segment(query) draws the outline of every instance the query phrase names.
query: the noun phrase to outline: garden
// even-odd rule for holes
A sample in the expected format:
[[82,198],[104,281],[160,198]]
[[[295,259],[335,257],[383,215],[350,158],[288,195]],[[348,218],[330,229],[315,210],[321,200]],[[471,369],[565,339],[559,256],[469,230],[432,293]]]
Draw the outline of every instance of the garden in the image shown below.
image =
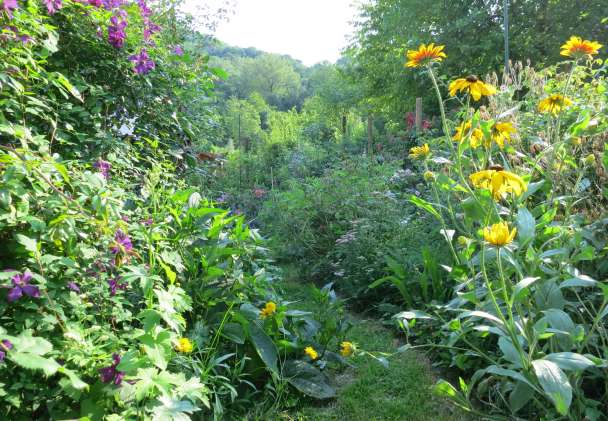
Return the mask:
[[601,0],[582,5],[562,0],[497,1],[375,0],[359,4],[354,33],[338,62],[307,66],[292,57],[228,45],[202,29],[226,18],[224,7],[195,16],[185,11],[182,0],[0,0],[0,415],[6,420],[590,420],[608,420],[608,4]]

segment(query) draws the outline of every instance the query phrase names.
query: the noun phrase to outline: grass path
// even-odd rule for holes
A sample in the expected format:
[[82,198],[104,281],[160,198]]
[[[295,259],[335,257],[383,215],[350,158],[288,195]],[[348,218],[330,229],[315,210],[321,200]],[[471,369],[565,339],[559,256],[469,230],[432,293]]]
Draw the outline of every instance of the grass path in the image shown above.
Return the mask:
[[[338,397],[332,401],[322,402],[311,400],[300,400],[294,409],[282,415],[282,419],[292,421],[328,421],[332,420],[363,421],[407,420],[418,421],[433,420],[448,421],[465,420],[452,407],[432,393],[434,378],[429,361],[422,355],[416,352],[393,355],[388,369],[368,357],[355,357],[356,368],[347,368],[333,375],[333,382],[338,390]],[[394,353],[400,345],[397,338],[377,320],[364,320],[350,313],[351,321],[353,325],[348,338],[364,350]],[[301,310],[315,311],[314,307],[307,298],[306,286],[289,279],[283,286],[289,300],[297,300]]]

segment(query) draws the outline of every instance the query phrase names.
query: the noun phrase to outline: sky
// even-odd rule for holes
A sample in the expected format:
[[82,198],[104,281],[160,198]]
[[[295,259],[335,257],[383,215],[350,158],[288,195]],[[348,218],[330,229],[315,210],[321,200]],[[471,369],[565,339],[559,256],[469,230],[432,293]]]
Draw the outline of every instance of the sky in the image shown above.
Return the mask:
[[[219,39],[231,45],[242,47],[253,47],[270,53],[287,54],[302,61],[307,66],[323,61],[335,62],[340,56],[340,52],[347,44],[347,37],[353,32],[351,23],[357,12],[352,0],[236,0],[233,13],[227,21],[220,22],[215,34]],[[189,7],[206,2],[202,0],[188,0]]]

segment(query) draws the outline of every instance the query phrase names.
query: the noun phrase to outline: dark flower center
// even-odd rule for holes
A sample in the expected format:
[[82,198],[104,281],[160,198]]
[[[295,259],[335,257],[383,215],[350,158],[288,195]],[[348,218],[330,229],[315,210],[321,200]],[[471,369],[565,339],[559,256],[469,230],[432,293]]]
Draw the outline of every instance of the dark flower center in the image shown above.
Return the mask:
[[475,75],[471,75],[466,78],[466,81],[470,83],[474,83],[479,81],[478,77]]

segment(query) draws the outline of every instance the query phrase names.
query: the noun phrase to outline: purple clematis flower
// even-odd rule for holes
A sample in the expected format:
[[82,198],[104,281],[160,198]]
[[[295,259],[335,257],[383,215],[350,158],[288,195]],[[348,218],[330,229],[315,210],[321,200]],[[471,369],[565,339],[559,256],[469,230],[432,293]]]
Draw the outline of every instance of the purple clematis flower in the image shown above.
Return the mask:
[[113,362],[111,366],[105,367],[100,370],[100,378],[103,383],[108,383],[113,382],[116,386],[120,386],[125,375],[125,372],[119,371],[115,368],[120,364],[121,358],[118,354],[114,353],[112,357]]
[[128,24],[126,20],[120,20],[118,16],[113,16],[109,19],[111,24],[108,27],[108,42],[116,48],[123,48],[126,37],[125,29]]
[[176,45],[173,49],[173,54],[177,55],[178,56],[182,56],[184,55],[184,51],[182,47],[180,45]]
[[13,10],[18,9],[19,7],[17,0],[0,0],[0,8],[6,13],[10,20],[13,16],[12,14]]
[[5,358],[7,352],[13,348],[13,347],[12,343],[8,340],[5,339],[0,342],[0,362],[3,362]]
[[111,252],[114,254],[118,254],[122,251],[123,252],[128,253],[133,250],[132,242],[129,236],[120,229],[115,232],[115,242],[113,247],[112,245]]
[[128,59],[134,63],[134,69],[137,74],[146,74],[155,68],[155,63],[149,57],[146,49],[142,48],[138,54],[130,56]]
[[121,284],[118,282],[119,278],[115,278],[117,279],[109,279],[108,282],[110,290],[110,294],[111,296],[115,296],[118,290],[126,290],[128,284],[126,283]]
[[102,0],[88,0],[87,3],[92,6],[98,8],[102,6]]
[[43,0],[47,8],[48,12],[48,13],[52,15],[56,13],[56,11],[62,8],[63,7],[62,2],[62,0]]
[[111,168],[111,164],[101,159],[99,159],[94,165],[93,163],[93,167],[99,170],[99,171],[105,179],[109,179],[109,172]]
[[150,217],[147,219],[142,221],[142,224],[145,226],[152,226],[154,221],[152,217]]
[[12,277],[13,288],[10,289],[8,293],[7,298],[9,302],[13,302],[21,298],[24,294],[30,297],[35,298],[40,298],[40,292],[39,288],[29,284],[32,278],[32,274],[28,271],[26,271],[22,274],[18,274]]
[[69,289],[77,293],[79,293],[81,292],[80,288],[78,284],[72,281],[71,281],[67,283],[68,290]]

